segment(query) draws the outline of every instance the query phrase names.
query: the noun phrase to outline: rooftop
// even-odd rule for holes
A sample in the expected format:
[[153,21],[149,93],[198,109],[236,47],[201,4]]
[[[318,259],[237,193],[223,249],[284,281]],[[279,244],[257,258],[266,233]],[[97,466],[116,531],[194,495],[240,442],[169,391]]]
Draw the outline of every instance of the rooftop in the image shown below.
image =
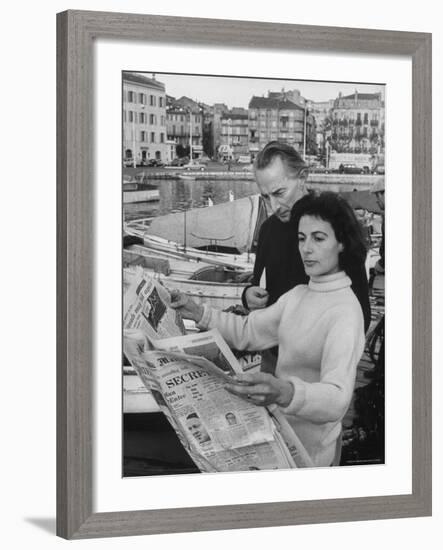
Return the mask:
[[304,108],[288,100],[276,99],[272,97],[263,97],[253,96],[249,103],[249,108],[287,110],[304,110]]
[[123,72],[123,81],[142,85],[159,90],[165,91],[165,85],[162,83],[154,79],[146,77],[140,74],[131,72]]
[[358,100],[373,100],[380,99],[380,95],[377,93],[357,93],[359,92],[344,96],[337,98],[339,99],[355,99],[356,96]]

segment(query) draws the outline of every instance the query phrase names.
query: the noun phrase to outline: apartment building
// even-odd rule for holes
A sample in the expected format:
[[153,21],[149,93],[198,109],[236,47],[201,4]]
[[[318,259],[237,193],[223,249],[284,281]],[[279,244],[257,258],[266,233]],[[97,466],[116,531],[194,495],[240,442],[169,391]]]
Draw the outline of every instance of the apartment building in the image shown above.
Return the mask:
[[156,159],[167,163],[170,156],[170,146],[167,142],[166,123],[166,102],[165,85],[157,80],[138,73],[124,72],[123,77],[123,159],[134,159],[135,164],[141,164],[146,162],[150,159]]

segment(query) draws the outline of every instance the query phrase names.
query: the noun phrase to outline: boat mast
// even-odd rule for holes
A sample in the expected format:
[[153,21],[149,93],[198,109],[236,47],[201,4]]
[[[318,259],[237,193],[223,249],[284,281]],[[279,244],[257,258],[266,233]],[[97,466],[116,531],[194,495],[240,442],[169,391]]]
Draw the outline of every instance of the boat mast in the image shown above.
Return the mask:
[[189,109],[190,119],[190,164],[193,164],[193,158],[192,139],[192,108]]
[[186,208],[185,206],[184,213],[184,252],[186,252],[186,243],[187,225],[187,213]]

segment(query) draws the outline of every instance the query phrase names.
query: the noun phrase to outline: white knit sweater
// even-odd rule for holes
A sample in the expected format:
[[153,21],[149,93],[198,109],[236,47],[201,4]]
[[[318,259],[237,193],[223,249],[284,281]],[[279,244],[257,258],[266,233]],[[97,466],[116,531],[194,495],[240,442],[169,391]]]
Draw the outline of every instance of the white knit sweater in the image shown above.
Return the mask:
[[356,368],[364,349],[364,325],[361,307],[350,287],[351,281],[343,271],[330,275],[312,278],[308,285],[299,285],[286,293],[273,305],[265,309],[253,311],[246,317],[223,312],[205,306],[203,317],[199,324],[200,328],[217,328],[232,347],[241,350],[247,349],[262,350],[278,345],[279,353],[276,370],[276,376],[291,382],[294,388],[294,395],[289,407],[282,409],[316,466],[329,466],[333,461],[337,439],[341,431],[341,421],[349,406],[355,384]]

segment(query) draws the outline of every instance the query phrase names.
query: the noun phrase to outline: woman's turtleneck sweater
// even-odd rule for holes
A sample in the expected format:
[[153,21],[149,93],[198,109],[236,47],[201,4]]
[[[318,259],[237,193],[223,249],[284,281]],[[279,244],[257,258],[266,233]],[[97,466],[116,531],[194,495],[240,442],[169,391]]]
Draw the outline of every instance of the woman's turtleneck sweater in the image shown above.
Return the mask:
[[294,389],[293,397],[289,405],[282,410],[316,466],[329,466],[333,461],[337,439],[341,431],[341,422],[350,404],[355,383],[356,369],[364,348],[364,328],[362,311],[358,301],[350,287],[351,281],[343,271],[330,275],[313,277],[307,285],[299,285],[281,296],[277,302],[268,308],[253,311],[246,318],[206,307],[198,326],[202,328],[217,328],[230,345],[236,349],[262,350],[278,345],[279,353],[276,370],[276,377],[290,381]]

